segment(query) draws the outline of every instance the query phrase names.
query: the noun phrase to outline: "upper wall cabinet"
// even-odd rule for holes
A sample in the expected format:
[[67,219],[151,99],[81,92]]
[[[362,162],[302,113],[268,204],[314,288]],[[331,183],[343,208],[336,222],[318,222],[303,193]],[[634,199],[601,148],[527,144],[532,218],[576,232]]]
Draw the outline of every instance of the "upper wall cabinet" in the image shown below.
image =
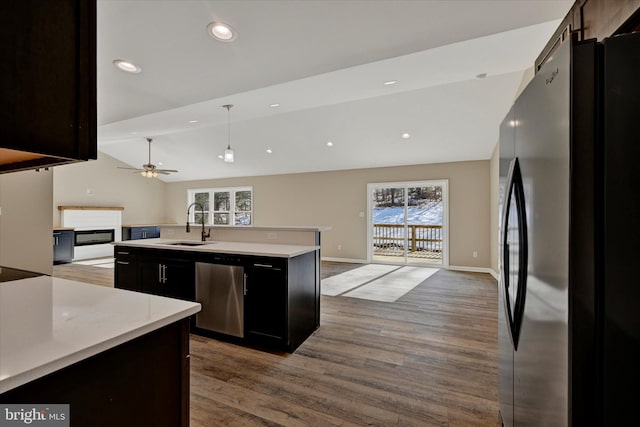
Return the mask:
[[568,37],[573,37],[579,41],[593,39],[600,41],[608,37],[623,34],[640,31],[640,0],[576,0],[572,7],[535,61],[535,70],[538,71],[564,39]]
[[0,30],[0,95],[3,105],[0,109],[0,173],[57,165],[82,160],[97,159],[96,72],[96,0],[20,0],[0,2],[0,15],[4,17]]

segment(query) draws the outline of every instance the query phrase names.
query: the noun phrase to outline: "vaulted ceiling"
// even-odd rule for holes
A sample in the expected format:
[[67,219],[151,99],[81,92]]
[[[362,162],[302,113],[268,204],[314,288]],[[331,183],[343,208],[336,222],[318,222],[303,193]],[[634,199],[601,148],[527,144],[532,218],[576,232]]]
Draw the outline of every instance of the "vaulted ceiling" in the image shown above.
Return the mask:
[[[446,1],[410,0],[234,0],[230,1],[98,0],[98,149],[136,168],[147,162],[146,137],[153,137],[152,162],[180,172],[161,178],[168,182],[215,178],[485,159],[489,158],[498,137],[498,125],[510,107],[525,70],[529,68],[573,2],[565,0],[450,0]],[[221,20],[236,29],[238,36],[233,42],[219,42],[207,34],[208,23]],[[128,59],[143,68],[140,74],[126,74],[112,65],[114,59]],[[237,160],[226,164],[219,157],[230,141]],[[221,106],[234,104],[229,114]]]

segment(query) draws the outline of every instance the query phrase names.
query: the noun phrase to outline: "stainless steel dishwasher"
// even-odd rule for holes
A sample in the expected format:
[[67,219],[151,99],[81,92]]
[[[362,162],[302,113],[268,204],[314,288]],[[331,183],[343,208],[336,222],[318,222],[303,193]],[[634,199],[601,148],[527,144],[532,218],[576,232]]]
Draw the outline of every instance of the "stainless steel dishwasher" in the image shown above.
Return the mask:
[[196,301],[202,305],[202,309],[196,316],[196,327],[238,337],[244,337],[244,289],[245,283],[244,270],[243,266],[196,262]]

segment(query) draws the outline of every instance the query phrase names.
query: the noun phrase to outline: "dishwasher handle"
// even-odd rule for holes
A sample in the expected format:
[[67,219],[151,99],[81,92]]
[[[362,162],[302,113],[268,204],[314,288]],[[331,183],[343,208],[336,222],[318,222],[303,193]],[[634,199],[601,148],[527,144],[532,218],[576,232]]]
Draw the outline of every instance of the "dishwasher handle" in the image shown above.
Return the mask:
[[254,263],[253,265],[254,267],[269,268],[273,268],[273,265],[269,264]]

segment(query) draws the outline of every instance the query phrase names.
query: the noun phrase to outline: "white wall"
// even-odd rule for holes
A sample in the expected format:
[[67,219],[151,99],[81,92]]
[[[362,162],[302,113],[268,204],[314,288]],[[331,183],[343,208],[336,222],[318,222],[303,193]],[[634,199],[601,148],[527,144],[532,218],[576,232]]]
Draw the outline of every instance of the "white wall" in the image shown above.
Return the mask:
[[48,274],[52,274],[53,252],[52,229],[51,224],[53,172],[41,170],[41,172],[29,171],[9,173],[0,175],[0,265]]
[[58,205],[103,206],[120,206],[125,208],[122,214],[122,224],[136,224],[159,223],[165,222],[164,211],[164,189],[165,183],[157,179],[144,178],[139,174],[116,168],[120,166],[129,166],[101,152],[98,152],[98,160],[73,164],[53,168],[53,218],[52,222],[54,226],[60,226],[60,213],[58,209]]
[[[272,226],[321,225],[334,227],[322,235],[323,257],[361,260],[366,258],[366,235],[367,183],[441,179],[449,179],[450,215],[450,265],[482,268],[495,267],[492,253],[494,225],[492,221],[492,167],[489,161],[477,161],[269,176],[173,183],[165,183],[155,179],[149,179],[115,168],[122,163],[100,152],[98,161],[55,167],[52,172],[25,172],[3,175],[0,205],[10,206],[15,203],[23,207],[8,214],[4,206],[2,219],[0,261],[11,261],[14,266],[50,273],[52,259],[51,228],[60,224],[58,205],[79,205],[124,206],[123,223],[183,223],[187,188],[250,185],[254,187],[255,226]],[[14,251],[13,246],[24,241],[28,229],[30,243],[22,246],[23,251]],[[32,210],[24,200],[32,200],[38,207]],[[28,188],[32,196],[25,198],[22,188]],[[87,188],[93,190],[93,195],[86,195]],[[478,251],[478,258],[472,258],[473,251]]]
[[[322,234],[322,257],[362,260],[367,258],[367,183],[380,182],[418,181],[436,179],[449,179],[449,192],[450,266],[489,268],[491,263],[490,246],[490,162],[485,160],[408,166],[250,177],[171,183],[167,184],[165,212],[168,220],[175,223],[184,223],[187,203],[187,189],[235,186],[254,186],[254,226],[331,226],[332,230]],[[478,251],[478,258],[473,258],[473,251]]]

